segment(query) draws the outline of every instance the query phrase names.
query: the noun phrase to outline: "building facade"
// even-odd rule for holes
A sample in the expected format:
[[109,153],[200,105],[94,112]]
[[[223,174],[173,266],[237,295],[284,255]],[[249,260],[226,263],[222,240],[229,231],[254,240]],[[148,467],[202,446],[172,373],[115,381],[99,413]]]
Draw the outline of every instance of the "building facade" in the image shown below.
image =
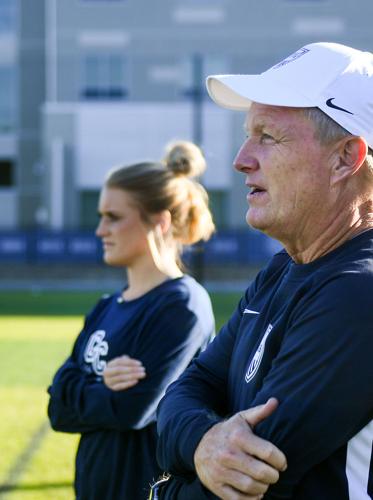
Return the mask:
[[93,227],[96,221],[97,196],[107,170],[113,166],[145,159],[161,159],[165,143],[174,139],[189,139],[201,144],[210,165],[203,181],[209,192],[215,217],[219,227],[239,227],[244,225],[245,191],[243,180],[231,167],[234,156],[243,139],[243,114],[220,109],[210,101],[204,88],[204,78],[211,73],[260,72],[307,43],[321,40],[334,41],[373,51],[373,33],[370,20],[373,14],[373,1],[364,0],[229,0],[73,0],[2,0],[0,4],[0,185],[0,227],[70,229]]

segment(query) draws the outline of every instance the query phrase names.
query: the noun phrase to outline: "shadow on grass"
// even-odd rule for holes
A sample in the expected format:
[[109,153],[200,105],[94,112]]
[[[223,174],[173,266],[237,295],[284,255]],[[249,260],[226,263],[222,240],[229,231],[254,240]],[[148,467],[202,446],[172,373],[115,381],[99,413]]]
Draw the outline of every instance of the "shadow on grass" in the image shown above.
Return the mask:
[[0,485],[0,493],[15,491],[23,491],[21,490],[28,491],[36,490],[55,489],[64,488],[73,486],[72,482],[65,481],[65,482],[44,483],[26,484],[4,484]]

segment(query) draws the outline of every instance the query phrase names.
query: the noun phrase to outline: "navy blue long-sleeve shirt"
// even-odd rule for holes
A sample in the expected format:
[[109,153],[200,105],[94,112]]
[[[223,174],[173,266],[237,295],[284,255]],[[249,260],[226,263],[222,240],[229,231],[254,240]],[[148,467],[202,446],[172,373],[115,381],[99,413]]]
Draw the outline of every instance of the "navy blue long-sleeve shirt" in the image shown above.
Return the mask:
[[[214,332],[214,322],[210,299],[206,291],[190,276],[166,281],[138,299],[127,301],[123,300],[120,293],[101,299],[86,319],[84,327],[76,341],[71,355],[57,372],[49,389],[50,398],[48,412],[52,426],[56,431],[82,433],[77,453],[75,486],[77,498],[83,500],[146,499],[150,483],[161,473],[155,457],[156,442],[155,413],[157,405],[167,386],[180,375],[196,354],[206,347]],[[124,354],[140,360],[146,369],[146,377],[133,387],[122,391],[112,391],[103,384],[102,374],[108,361]]]
[[373,229],[357,236],[332,252],[308,264],[295,264],[284,251],[276,255],[247,291],[230,320],[207,349],[169,389],[160,404],[158,418],[159,442],[158,455],[161,466],[175,475],[174,486],[180,493],[166,498],[178,499],[191,498],[195,500],[216,497],[201,486],[196,478],[193,461],[194,452],[202,436],[211,426],[237,412],[266,402],[269,397],[275,397],[281,402],[275,413],[255,427],[255,433],[277,445],[287,455],[288,467],[277,483],[269,488],[265,499],[327,500],[364,499],[373,498],[373,467],[372,450],[373,428]]

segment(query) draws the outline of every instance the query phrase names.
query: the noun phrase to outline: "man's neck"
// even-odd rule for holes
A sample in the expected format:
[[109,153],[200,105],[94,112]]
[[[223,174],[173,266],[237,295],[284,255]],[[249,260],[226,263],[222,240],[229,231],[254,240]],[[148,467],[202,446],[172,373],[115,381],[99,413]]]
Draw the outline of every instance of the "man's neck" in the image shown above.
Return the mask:
[[369,217],[360,218],[347,226],[341,226],[337,231],[334,224],[324,228],[322,232],[307,241],[305,238],[298,241],[289,243],[283,242],[285,248],[295,262],[301,264],[307,264],[329,253],[342,245],[347,241],[368,230],[373,228],[373,214],[369,214]]

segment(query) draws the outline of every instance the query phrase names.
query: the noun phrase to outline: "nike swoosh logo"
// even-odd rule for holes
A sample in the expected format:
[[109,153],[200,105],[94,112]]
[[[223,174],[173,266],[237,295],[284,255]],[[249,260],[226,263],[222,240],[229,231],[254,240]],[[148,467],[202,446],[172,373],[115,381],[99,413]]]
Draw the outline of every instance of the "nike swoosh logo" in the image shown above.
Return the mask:
[[243,312],[243,314],[261,314],[257,311],[251,310],[249,309],[245,309]]
[[326,105],[331,108],[333,108],[347,113],[352,115],[355,114],[343,108],[336,105],[332,102],[335,98],[331,98],[326,101]]

